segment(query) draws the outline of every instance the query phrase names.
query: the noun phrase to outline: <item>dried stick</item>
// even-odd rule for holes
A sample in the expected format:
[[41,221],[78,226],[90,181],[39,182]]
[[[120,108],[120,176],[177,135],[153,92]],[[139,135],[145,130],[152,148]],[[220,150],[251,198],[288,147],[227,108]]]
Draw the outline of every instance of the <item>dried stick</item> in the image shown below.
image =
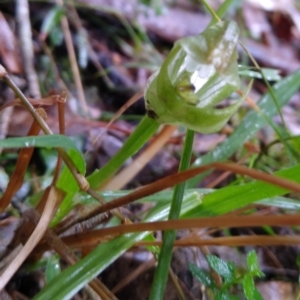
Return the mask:
[[41,98],[41,95],[39,86],[38,79],[34,66],[34,53],[33,48],[31,27],[30,22],[29,11],[29,7],[28,0],[16,0],[16,14],[19,25],[19,36],[22,53],[25,73],[28,81],[30,95],[37,99]]
[[[84,114],[85,117],[89,116],[88,115],[88,108],[86,103],[85,96],[83,91],[83,87],[80,75],[80,73],[75,52],[71,34],[70,31],[68,20],[66,16],[62,16],[61,20],[61,24],[66,44],[67,50],[69,55],[71,67],[74,78],[79,100],[81,104]],[[56,4],[61,7],[63,7],[63,0],[56,0]]]

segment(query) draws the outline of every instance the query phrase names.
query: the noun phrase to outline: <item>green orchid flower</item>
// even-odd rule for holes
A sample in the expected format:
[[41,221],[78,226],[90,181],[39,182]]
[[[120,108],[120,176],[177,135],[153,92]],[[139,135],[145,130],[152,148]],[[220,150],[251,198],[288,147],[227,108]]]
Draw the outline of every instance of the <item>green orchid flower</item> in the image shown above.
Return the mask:
[[197,36],[183,38],[177,41],[160,69],[149,78],[145,92],[145,103],[148,116],[160,123],[164,123],[182,125],[192,130],[203,133],[211,133],[219,131],[236,111],[246,96],[243,96],[233,104],[224,108],[216,108],[215,106],[228,97],[240,87],[240,79],[238,74],[237,53],[237,48],[239,33],[239,29],[236,23],[232,21],[222,21],[208,28],[201,34]]

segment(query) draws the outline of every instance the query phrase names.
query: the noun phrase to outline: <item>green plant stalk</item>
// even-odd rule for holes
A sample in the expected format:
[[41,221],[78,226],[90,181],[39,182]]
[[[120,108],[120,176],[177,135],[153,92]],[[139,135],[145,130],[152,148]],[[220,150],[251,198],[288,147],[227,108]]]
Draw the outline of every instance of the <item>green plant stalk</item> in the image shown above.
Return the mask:
[[[163,240],[161,249],[158,260],[158,265],[155,273],[149,300],[156,300],[163,299],[165,287],[167,281],[169,268],[172,255],[173,246],[176,235],[176,230],[170,230],[164,232]],[[184,195],[185,187],[185,183],[182,183],[175,186],[173,197],[170,208],[169,219],[179,219],[182,201]],[[190,161],[192,152],[193,141],[194,135],[194,131],[188,129],[186,136],[184,147],[179,168],[179,171],[183,171],[188,169],[190,165]]]
[[200,1],[210,13],[215,20],[217,22],[218,22],[222,21],[217,14],[210,6],[206,1],[207,0],[200,0]]
[[208,26],[208,27],[215,24],[215,23],[219,21],[219,19],[223,18],[229,8],[234,1],[235,3],[235,0],[225,0],[220,6],[216,12],[216,15],[220,18],[218,19],[212,19]]
[[141,121],[134,131],[126,141],[123,146],[118,152],[101,170],[97,170],[91,175],[87,179],[91,187],[95,189],[99,188],[103,183],[118,171],[125,161],[133,155],[145,145],[158,129],[160,125],[152,119],[147,116],[145,116]]

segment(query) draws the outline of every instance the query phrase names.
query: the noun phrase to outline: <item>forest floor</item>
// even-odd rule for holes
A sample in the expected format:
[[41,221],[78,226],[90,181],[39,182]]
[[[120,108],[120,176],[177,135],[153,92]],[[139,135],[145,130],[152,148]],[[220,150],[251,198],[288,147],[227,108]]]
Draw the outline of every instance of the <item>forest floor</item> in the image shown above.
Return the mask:
[[[10,74],[18,86],[27,96],[37,99],[49,99],[67,89],[68,99],[65,111],[65,135],[73,137],[83,153],[89,151],[87,163],[87,175],[100,168],[117,152],[145,114],[144,99],[140,99],[134,104],[107,130],[106,125],[115,113],[136,93],[144,89],[151,74],[159,67],[176,40],[202,32],[210,22],[211,17],[197,1],[180,0],[176,1],[100,0],[78,0],[67,6],[68,29],[61,27],[62,10],[49,2],[29,1],[30,24],[17,12],[16,5],[22,5],[22,1],[0,3],[0,62]],[[287,76],[300,68],[300,10],[293,1],[270,1],[270,7],[264,6],[264,1],[246,0],[232,5],[226,15],[226,19],[235,19],[241,29],[241,39],[248,50],[262,67],[277,69],[278,79]],[[255,249],[264,278],[256,284],[264,299],[296,299],[299,287],[299,246],[247,246],[243,247],[209,246],[206,250],[226,261],[232,261],[239,267],[243,268],[248,251]],[[134,249],[125,254],[100,275],[101,280],[121,299],[148,299],[154,271],[154,263],[144,266],[145,271],[122,287],[116,286],[121,280],[152,259],[148,252]],[[185,132],[179,127],[168,141],[133,179],[125,185],[123,189],[134,189],[177,172]],[[207,266],[202,248],[199,252],[192,247],[178,248],[174,252],[172,268],[182,282],[188,299],[200,299],[200,285],[195,283],[187,265],[194,257],[196,252],[203,266]],[[0,111],[0,138],[25,136],[32,121],[30,114],[20,105]],[[53,156],[42,151],[35,150],[26,175],[30,180],[23,185],[16,198],[24,200],[32,189],[36,191],[44,185],[42,181],[53,164]],[[17,274],[8,286],[7,299],[30,299],[39,291],[44,274],[39,270],[30,272],[23,269]],[[207,135],[195,134],[192,161],[209,152],[226,139],[238,124],[248,107],[246,103],[242,108],[242,113],[233,117],[228,125],[218,133]],[[285,125],[293,137],[300,135],[300,94],[298,91],[282,109]],[[19,222],[7,221],[15,215],[9,210],[1,215],[1,254],[5,255]],[[261,153],[268,151],[268,145],[278,137],[270,128],[263,128],[245,147]],[[268,171],[278,170],[287,165],[287,159],[282,153],[282,147],[278,144],[260,165],[262,169]],[[3,150],[0,157],[0,178],[6,178],[11,175],[17,158],[17,151]],[[200,183],[199,188],[220,188],[237,179],[235,175],[231,175],[211,186],[223,172],[215,170]],[[53,133],[59,133],[58,114],[55,101],[45,108],[48,115],[47,122]],[[219,232],[212,236],[255,234],[265,233],[266,228],[243,228]],[[256,80],[249,95],[255,103],[268,90],[262,80]],[[16,98],[14,94],[4,83],[0,82],[0,106]],[[281,208],[256,206],[261,214],[279,213]],[[293,228],[278,227],[271,229],[277,234],[296,234]],[[179,299],[170,281],[167,288],[166,299]],[[245,65],[252,65],[243,51],[239,48],[239,61]],[[138,212],[142,210],[141,203],[131,206],[132,211]],[[69,43],[74,46],[76,57],[70,57]],[[74,76],[74,64],[79,66],[80,77]],[[278,126],[283,126],[279,115],[273,118]],[[33,49],[34,57],[31,65],[28,47]],[[73,299],[86,299],[87,295],[83,292]],[[4,192],[6,180],[0,180],[0,189]],[[235,162],[241,157],[236,153],[231,159]],[[32,30],[32,36],[25,32],[28,25]],[[214,9],[218,8],[218,1],[211,1]],[[70,33],[70,40],[66,41],[66,32]],[[178,233],[178,237],[186,235],[183,231]],[[131,158],[125,164],[131,164]],[[101,134],[101,139],[94,140]]]

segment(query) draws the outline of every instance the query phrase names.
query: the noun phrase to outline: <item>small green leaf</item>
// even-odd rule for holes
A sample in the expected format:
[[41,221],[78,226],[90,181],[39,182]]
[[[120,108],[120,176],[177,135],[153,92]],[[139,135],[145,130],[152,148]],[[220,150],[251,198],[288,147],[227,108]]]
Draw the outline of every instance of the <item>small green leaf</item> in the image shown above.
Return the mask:
[[64,14],[64,12],[63,8],[59,6],[56,6],[51,9],[48,12],[43,20],[40,32],[44,35],[47,36],[56,25],[58,25],[61,19]]
[[261,295],[256,288],[254,282],[253,278],[250,274],[246,274],[243,280],[243,287],[244,293],[247,299],[248,300],[263,300],[262,296]]
[[252,276],[263,277],[264,275],[264,274],[260,269],[257,256],[255,251],[253,250],[249,252],[247,256],[247,263],[248,269],[250,272]]
[[49,258],[48,257],[46,268],[45,274],[46,276],[46,282],[48,283],[59,274],[60,274],[61,271],[59,261],[59,257],[55,255],[54,255]]
[[254,289],[255,287],[253,279],[251,275],[247,274],[244,276],[243,283],[243,287],[244,293],[246,297],[248,300],[253,299]]
[[[145,246],[145,247],[148,251],[152,252],[152,253],[156,258],[157,260],[158,256],[158,255],[160,251],[160,247],[158,246]],[[156,240],[156,239],[153,234],[154,233],[151,233],[144,238],[143,239],[144,242],[155,242]]]
[[225,283],[229,283],[234,281],[233,280],[235,279],[235,273],[236,269],[234,264],[230,263],[227,263],[223,260],[219,258],[214,255],[207,255],[207,260],[211,268],[215,270],[224,280]]
[[195,265],[191,263],[189,263],[189,268],[193,275],[203,284],[207,287],[208,287],[212,289],[217,287],[216,286],[209,273],[206,271],[199,268]]
[[258,291],[256,287],[254,289],[253,296],[253,300],[264,300],[262,296],[259,291]]

